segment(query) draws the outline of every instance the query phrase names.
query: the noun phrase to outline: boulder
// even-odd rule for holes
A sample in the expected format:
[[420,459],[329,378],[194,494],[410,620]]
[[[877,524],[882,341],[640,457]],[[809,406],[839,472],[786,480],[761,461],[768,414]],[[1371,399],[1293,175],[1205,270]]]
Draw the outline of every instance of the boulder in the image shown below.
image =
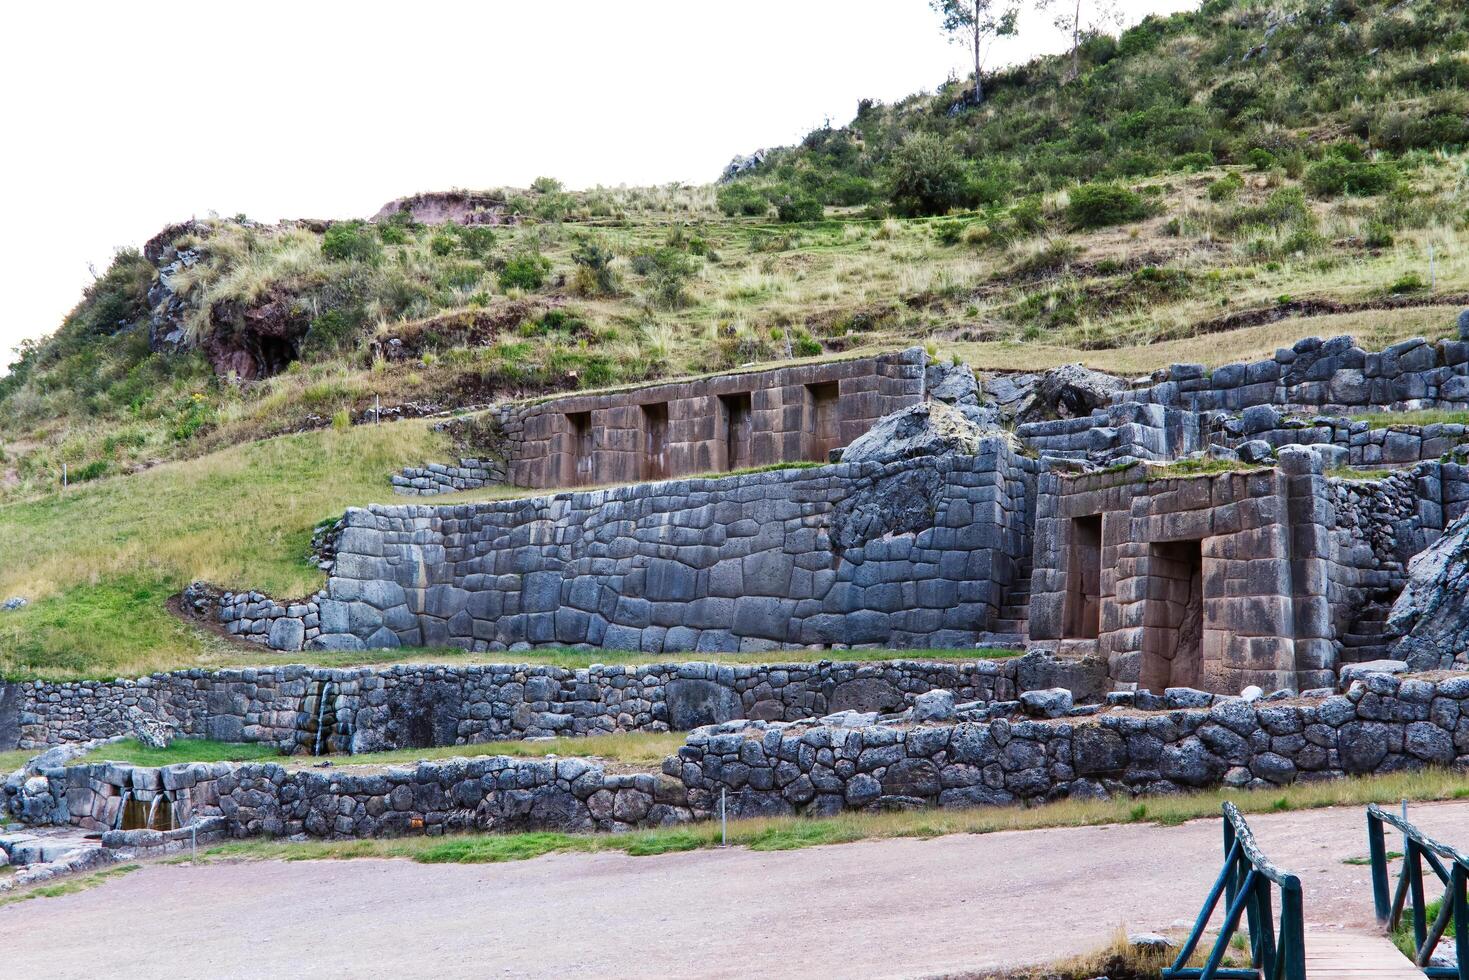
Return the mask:
[[915,722],[932,721],[950,721],[954,719],[956,711],[956,702],[954,692],[947,690],[932,690],[917,696],[910,712],[910,719]]
[[28,600],[20,596],[13,596],[0,603],[0,611],[7,612],[17,611],[28,604]]
[[1411,560],[1408,566],[1408,581],[1392,608],[1388,620],[1389,635],[1402,637],[1391,651],[1414,670],[1450,668],[1469,646],[1469,513],[1453,522],[1437,542]]
[[1027,691],[1019,695],[1023,710],[1029,715],[1045,718],[1058,718],[1067,714],[1073,706],[1073,697],[1071,691],[1064,688],[1051,688],[1051,689]]
[[1254,439],[1247,441],[1240,445],[1237,451],[1239,459],[1244,462],[1252,464],[1268,462],[1273,459],[1275,454],[1272,446],[1264,440]]
[[888,462],[919,457],[955,454],[975,455],[984,439],[1003,435],[999,429],[984,427],[968,418],[963,412],[942,402],[930,401],[910,406],[881,419],[866,433],[855,440],[842,451],[841,461],[845,463]]
[[668,712],[668,724],[674,731],[685,731],[738,718],[740,714],[740,700],[733,689],[708,680],[689,678],[671,680],[665,687],[665,696]]
[[971,368],[966,364],[954,364],[932,363],[925,368],[925,387],[930,399],[953,406],[964,405],[979,406],[980,402],[979,385]]
[[1017,423],[1088,416],[1095,410],[1111,404],[1128,386],[1121,379],[1073,363],[1052,369],[1041,375],[1034,389],[1015,415]]

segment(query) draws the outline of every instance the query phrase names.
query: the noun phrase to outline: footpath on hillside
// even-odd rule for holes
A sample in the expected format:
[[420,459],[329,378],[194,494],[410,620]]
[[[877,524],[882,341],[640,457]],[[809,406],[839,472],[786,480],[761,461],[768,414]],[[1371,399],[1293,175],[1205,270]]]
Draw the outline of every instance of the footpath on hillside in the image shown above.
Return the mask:
[[[1120,924],[1138,932],[1182,927],[1192,920],[1221,863],[1220,821],[1202,820],[1175,827],[1129,825],[874,841],[773,853],[734,848],[635,858],[620,853],[564,854],[498,865],[422,865],[399,859],[149,866],[86,892],[0,908],[0,932],[26,939],[8,946],[3,961],[14,976],[92,977],[103,962],[115,976],[120,965],[157,963],[162,952],[187,975],[243,977],[378,975],[461,977],[739,977],[753,975],[820,977],[920,977],[1026,965],[1089,951],[1109,941]],[[1249,819],[1266,854],[1303,880],[1308,934],[1369,933],[1374,929],[1368,867],[1344,862],[1367,855],[1364,809],[1353,807],[1256,816]],[[1469,846],[1469,802],[1414,805],[1411,816],[1427,833]]]

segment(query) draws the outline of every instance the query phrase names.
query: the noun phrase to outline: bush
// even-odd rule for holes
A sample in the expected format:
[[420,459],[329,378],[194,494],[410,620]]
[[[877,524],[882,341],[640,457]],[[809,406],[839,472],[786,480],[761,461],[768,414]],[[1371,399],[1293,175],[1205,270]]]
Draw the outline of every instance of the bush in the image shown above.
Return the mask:
[[822,204],[815,199],[807,196],[796,195],[784,197],[777,202],[777,215],[780,222],[787,223],[800,223],[818,221],[825,215]]
[[927,216],[943,214],[961,201],[966,186],[966,174],[959,155],[940,138],[926,133],[911,137],[895,150],[889,174],[889,197],[895,212],[904,216]]
[[1257,147],[1250,150],[1247,155],[1247,161],[1253,170],[1263,172],[1271,169],[1276,165],[1276,160],[1273,154],[1263,148]]
[[524,290],[535,290],[541,288],[550,269],[550,262],[538,253],[530,252],[510,258],[498,272],[497,282],[502,291],[516,288]]
[[1138,195],[1129,189],[1116,184],[1085,184],[1074,188],[1070,193],[1066,213],[1069,222],[1077,229],[1090,229],[1128,223],[1140,220],[1148,216],[1149,210],[1145,201]]
[[832,205],[848,207],[865,205],[871,202],[879,193],[875,184],[869,179],[852,175],[839,175],[834,177],[827,183],[824,194],[825,202]]
[[338,261],[356,261],[375,263],[381,255],[381,244],[379,238],[364,221],[335,222],[324,233],[321,245],[322,254],[327,258]]
[[1394,244],[1395,238],[1390,228],[1381,222],[1374,221],[1368,224],[1364,230],[1363,237],[1363,245],[1370,249],[1381,249],[1390,247]]
[[385,223],[377,226],[379,238],[382,243],[388,245],[401,245],[406,243],[408,237],[405,228],[399,223]]
[[653,305],[671,309],[684,306],[688,299],[683,289],[695,270],[693,261],[683,253],[673,248],[664,246],[635,256],[633,262],[634,271],[648,280],[649,290],[649,302]]
[[609,248],[589,238],[580,240],[572,254],[572,259],[577,267],[573,285],[576,291],[584,295],[614,296],[621,292],[616,270],[611,267],[615,256]]
[[752,216],[763,216],[769,211],[769,203],[766,197],[747,182],[737,182],[725,186],[717,192],[716,201],[721,212],[730,217],[739,215]]
[[1396,295],[1421,291],[1427,289],[1427,284],[1418,273],[1408,273],[1389,285],[1388,290],[1390,294]]
[[1312,165],[1306,172],[1305,183],[1308,190],[1315,196],[1325,198],[1343,195],[1372,196],[1384,193],[1394,188],[1400,180],[1400,176],[1392,164],[1355,162],[1333,154]]
[[1173,162],[1173,169],[1195,171],[1209,168],[1213,165],[1214,160],[1211,154],[1199,152],[1193,152],[1176,157]]
[[1208,188],[1208,196],[1211,201],[1221,203],[1233,199],[1244,186],[1244,181],[1237,173],[1231,172],[1211,183]]

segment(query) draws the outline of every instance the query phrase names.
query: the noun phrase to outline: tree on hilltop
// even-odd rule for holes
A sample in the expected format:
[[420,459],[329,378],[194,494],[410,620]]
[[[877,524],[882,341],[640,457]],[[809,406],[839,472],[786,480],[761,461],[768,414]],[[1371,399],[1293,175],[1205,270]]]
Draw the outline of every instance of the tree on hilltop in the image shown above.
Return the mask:
[[1001,7],[995,0],[929,0],[931,8],[940,15],[942,28],[952,41],[972,46],[975,82],[975,105],[982,104],[984,97],[982,82],[982,72],[987,40],[1002,36],[1011,36],[1016,33],[1019,8],[1013,4]]
[[1037,10],[1046,10],[1059,1],[1059,10],[1053,22],[1057,29],[1068,35],[1071,41],[1071,77],[1075,79],[1080,73],[1080,45],[1083,38],[1111,28],[1120,28],[1124,22],[1118,0],[1037,0]]

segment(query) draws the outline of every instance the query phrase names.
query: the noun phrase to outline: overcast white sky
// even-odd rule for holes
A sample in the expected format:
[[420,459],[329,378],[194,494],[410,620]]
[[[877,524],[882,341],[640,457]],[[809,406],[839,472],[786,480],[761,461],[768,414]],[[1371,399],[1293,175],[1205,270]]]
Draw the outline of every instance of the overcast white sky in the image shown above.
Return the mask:
[[[538,175],[555,176],[571,186],[710,181],[733,154],[793,141],[828,117],[838,126],[850,120],[859,98],[896,99],[965,71],[967,51],[945,41],[925,0],[561,0],[557,2],[316,0],[238,0],[162,5],[77,1],[7,4],[0,17],[0,128],[7,195],[0,239],[0,366],[20,339],[51,333],[118,246],[139,245],[167,223],[213,212],[258,218],[367,216],[391,198],[421,190],[525,184]],[[995,47],[991,63],[1011,62],[1065,46],[1045,15],[1029,14],[1019,38]],[[1122,0],[1128,18],[1197,7],[1197,0]]]

